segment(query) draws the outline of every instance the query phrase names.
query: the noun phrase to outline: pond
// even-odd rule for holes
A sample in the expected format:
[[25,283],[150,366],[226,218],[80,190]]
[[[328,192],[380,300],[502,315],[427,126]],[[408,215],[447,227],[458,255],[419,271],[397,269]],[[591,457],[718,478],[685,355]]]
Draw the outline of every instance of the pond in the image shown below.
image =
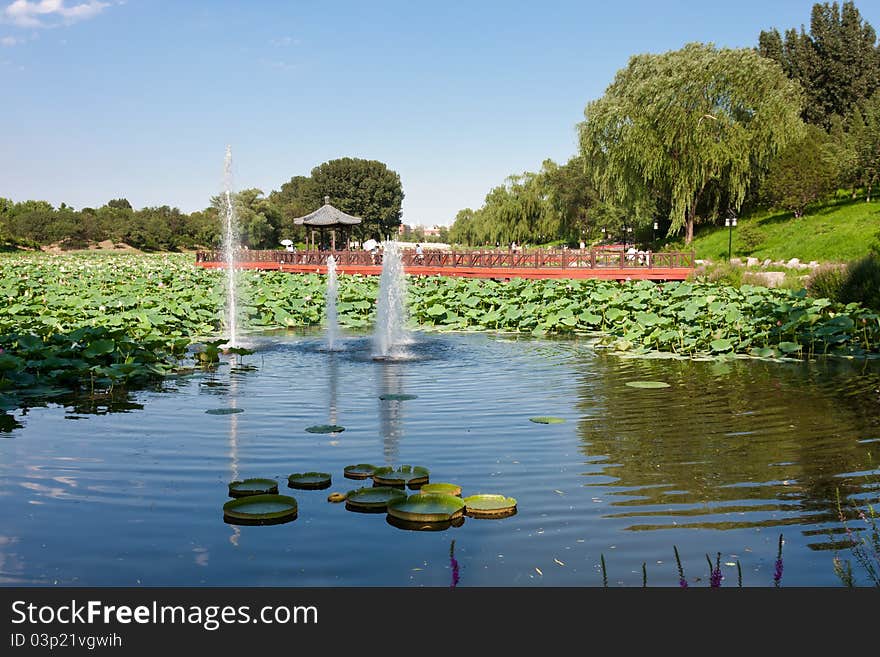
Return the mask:
[[[876,364],[838,360],[781,363],[753,360],[706,361],[622,358],[595,349],[585,340],[537,340],[502,335],[418,333],[406,361],[374,362],[367,337],[347,337],[344,352],[326,353],[318,333],[260,336],[256,353],[231,366],[165,382],[162,389],[129,393],[126,404],[35,407],[15,415],[21,426],[0,435],[0,583],[34,585],[449,586],[451,543],[454,538],[462,586],[602,586],[600,558],[605,555],[609,585],[641,586],[644,562],[650,586],[678,586],[673,546],[677,546],[691,586],[708,585],[707,556],[720,552],[725,586],[735,586],[739,560],[745,586],[772,586],[779,534],[785,537],[783,586],[835,586],[833,537],[841,538],[835,495],[864,504],[879,499],[880,371]],[[354,513],[327,501],[328,493],[356,489],[363,483],[342,478],[345,465],[425,465],[432,481],[458,483],[464,494],[499,493],[517,498],[518,513],[503,519],[475,519],[442,531],[409,531],[388,523],[384,514]],[[270,526],[240,526],[223,522],[228,482],[248,477],[271,477],[299,503],[296,521]],[[332,486],[324,490],[290,490],[289,473],[331,472]],[[342,425],[344,433],[319,434],[304,431],[313,425]],[[638,388],[627,383],[662,380],[669,388]],[[530,423],[535,415],[563,418],[562,423]]]

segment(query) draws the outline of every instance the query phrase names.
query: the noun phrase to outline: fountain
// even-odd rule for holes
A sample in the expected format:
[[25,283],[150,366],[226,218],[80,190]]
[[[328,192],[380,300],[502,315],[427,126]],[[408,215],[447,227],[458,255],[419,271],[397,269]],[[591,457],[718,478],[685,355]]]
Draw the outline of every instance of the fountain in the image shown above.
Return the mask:
[[337,296],[338,288],[335,257],[331,255],[327,260],[327,287],[325,299],[327,324],[326,329],[326,349],[329,351],[335,351],[339,349],[336,344],[339,338],[339,329],[337,311]]
[[376,320],[373,338],[373,360],[384,360],[397,358],[403,355],[402,348],[411,341],[408,332],[405,328],[406,316],[406,284],[400,247],[396,241],[383,241],[383,258],[380,278]]
[[229,341],[227,347],[238,348],[238,318],[235,262],[238,245],[237,225],[235,211],[232,196],[232,161],[231,146],[227,146],[224,163],[224,192],[223,197],[225,221],[222,248],[226,272],[226,294],[225,315],[226,329],[229,334]]

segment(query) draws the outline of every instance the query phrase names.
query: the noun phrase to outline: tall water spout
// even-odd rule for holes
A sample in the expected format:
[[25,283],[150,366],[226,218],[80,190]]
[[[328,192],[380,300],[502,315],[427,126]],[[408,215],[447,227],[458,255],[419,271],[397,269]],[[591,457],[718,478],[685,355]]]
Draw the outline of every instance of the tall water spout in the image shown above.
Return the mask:
[[336,344],[339,338],[339,331],[337,309],[337,298],[338,288],[336,266],[336,260],[332,255],[327,258],[327,286],[325,299],[327,324],[326,329],[326,346],[328,351],[335,351],[337,348]]
[[397,242],[386,240],[383,244],[383,257],[377,304],[377,312],[373,338],[373,358],[378,359],[387,359],[400,356],[403,347],[410,342],[409,333],[405,330],[406,316],[406,284],[400,248]]
[[238,319],[236,277],[236,253],[239,247],[238,243],[237,224],[232,194],[232,161],[231,146],[227,146],[224,164],[224,191],[222,199],[224,206],[224,233],[222,247],[226,273],[226,288],[225,319],[226,329],[229,335],[228,347],[238,347]]

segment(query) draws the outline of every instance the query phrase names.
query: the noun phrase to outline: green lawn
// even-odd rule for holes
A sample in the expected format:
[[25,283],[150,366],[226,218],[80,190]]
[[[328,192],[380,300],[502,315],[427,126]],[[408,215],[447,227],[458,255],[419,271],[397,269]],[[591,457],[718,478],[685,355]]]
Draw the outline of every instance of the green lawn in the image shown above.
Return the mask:
[[[867,254],[872,243],[880,240],[880,202],[865,203],[864,199],[850,200],[841,199],[809,211],[803,217],[795,219],[790,212],[762,213],[739,219],[737,227],[733,229],[733,256],[752,256],[760,259],[785,260],[798,257],[803,263],[815,260],[821,262],[843,262],[857,259]],[[714,260],[726,259],[728,251],[728,228],[722,227],[703,227],[694,239],[693,246],[698,258]],[[683,241],[675,240],[678,246],[683,247]]]

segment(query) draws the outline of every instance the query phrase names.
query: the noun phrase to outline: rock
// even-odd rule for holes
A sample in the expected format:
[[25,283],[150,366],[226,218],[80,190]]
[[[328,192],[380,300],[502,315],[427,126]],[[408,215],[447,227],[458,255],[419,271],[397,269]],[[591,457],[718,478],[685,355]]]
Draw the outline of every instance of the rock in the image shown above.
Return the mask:
[[771,265],[772,261],[768,258],[763,261],[762,266],[765,268]]
[[753,276],[759,284],[769,287],[778,287],[785,280],[785,272],[777,271],[767,271],[765,272],[754,272]]
[[705,260],[701,259],[695,259],[695,265],[700,266],[704,265],[706,262]]
[[742,261],[741,259],[737,257],[738,258],[732,258],[728,261],[731,265],[742,266]]
[[815,261],[810,261],[807,266],[811,268],[812,269],[818,268],[820,266],[818,262],[814,260]]
[[786,264],[787,267],[792,268],[799,268],[800,262],[801,261],[797,258],[791,258]]
[[758,258],[752,257],[748,257],[746,263],[748,267],[758,266],[759,262]]

